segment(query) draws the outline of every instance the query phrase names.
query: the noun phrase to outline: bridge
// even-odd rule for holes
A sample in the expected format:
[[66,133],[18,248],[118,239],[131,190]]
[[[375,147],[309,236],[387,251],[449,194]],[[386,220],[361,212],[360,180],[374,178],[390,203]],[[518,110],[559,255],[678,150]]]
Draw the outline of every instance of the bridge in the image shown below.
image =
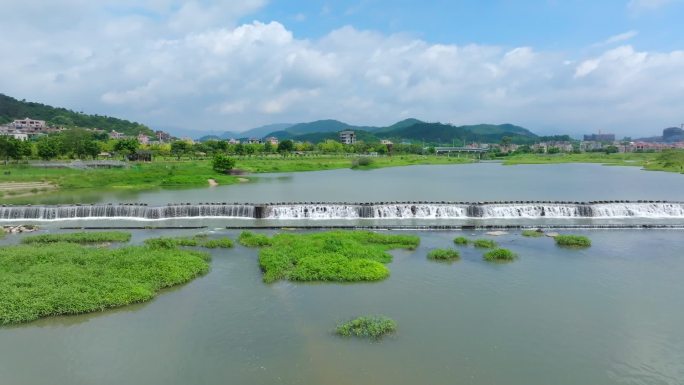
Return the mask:
[[458,153],[456,154],[464,153],[466,154],[471,153],[476,154],[480,156],[488,151],[487,149],[478,147],[435,147],[435,154],[445,154]]

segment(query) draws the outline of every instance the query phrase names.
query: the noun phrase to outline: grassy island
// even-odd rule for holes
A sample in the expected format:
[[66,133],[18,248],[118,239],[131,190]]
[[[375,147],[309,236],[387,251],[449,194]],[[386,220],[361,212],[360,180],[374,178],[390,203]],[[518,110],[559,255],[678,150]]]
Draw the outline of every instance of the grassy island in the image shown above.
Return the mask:
[[498,248],[485,253],[483,259],[490,262],[509,262],[514,261],[517,257],[517,255],[511,251],[507,249],[502,248]]
[[343,282],[374,281],[381,280],[389,276],[389,271],[385,264],[391,262],[392,256],[386,251],[399,248],[414,249],[419,243],[419,238],[415,236],[393,235],[380,234],[366,231],[332,231],[307,234],[278,234],[270,238],[244,231],[239,238],[241,244],[260,246],[259,261],[263,274],[263,280],[268,283],[283,279],[294,281],[330,281]]
[[362,316],[338,325],[336,329],[336,334],[346,337],[354,336],[358,337],[375,339],[379,339],[387,335],[395,332],[397,326],[395,321],[385,316]]
[[27,244],[47,244],[61,242],[83,244],[94,244],[116,242],[128,242],[131,238],[131,234],[127,232],[112,231],[110,232],[81,232],[57,234],[45,234],[29,236],[22,239],[22,243]]
[[523,236],[528,237],[540,237],[544,236],[544,232],[540,230],[523,230],[522,233]]
[[0,325],[32,321],[43,317],[93,312],[149,300],[154,297],[160,289],[187,282],[209,270],[208,254],[190,250],[170,249],[158,249],[142,246],[132,246],[117,248],[96,248],[73,243],[60,242],[45,244],[38,243],[0,248]]
[[427,254],[428,259],[439,261],[454,261],[460,259],[460,254],[457,250],[451,249],[433,249]]
[[559,235],[555,237],[555,241],[558,246],[573,248],[586,248],[591,246],[591,241],[588,237],[584,236],[576,235]]
[[470,242],[468,238],[462,236],[458,236],[460,237],[457,237],[453,240],[456,245],[460,245],[464,246],[469,244]]
[[497,247],[497,243],[495,241],[487,239],[478,239],[473,242],[474,246],[478,248],[493,248]]

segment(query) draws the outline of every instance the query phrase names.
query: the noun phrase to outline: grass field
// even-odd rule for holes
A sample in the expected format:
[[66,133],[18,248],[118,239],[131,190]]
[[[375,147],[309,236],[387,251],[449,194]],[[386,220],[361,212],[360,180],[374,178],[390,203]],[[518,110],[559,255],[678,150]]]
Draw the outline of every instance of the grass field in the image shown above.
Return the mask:
[[613,154],[597,153],[564,154],[523,154],[502,158],[504,165],[535,164],[583,163],[596,163],[615,166],[627,166],[640,167],[646,170],[652,171],[681,172],[677,167],[665,167],[656,160],[660,153],[615,153]]

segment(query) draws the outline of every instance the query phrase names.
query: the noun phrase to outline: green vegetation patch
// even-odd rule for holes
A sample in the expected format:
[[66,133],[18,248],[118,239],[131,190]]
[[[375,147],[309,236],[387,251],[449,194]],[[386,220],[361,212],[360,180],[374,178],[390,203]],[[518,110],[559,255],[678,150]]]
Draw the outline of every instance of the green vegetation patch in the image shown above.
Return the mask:
[[131,233],[127,232],[112,231],[110,232],[80,232],[57,234],[44,234],[26,237],[22,239],[22,243],[27,244],[47,244],[61,242],[84,244],[115,242],[128,242],[131,238]]
[[555,241],[558,246],[568,247],[575,248],[585,248],[591,246],[591,241],[588,237],[584,236],[576,235],[559,235],[555,237]]
[[239,237],[238,241],[241,245],[249,247],[256,247],[271,246],[273,241],[267,236],[262,234],[258,234],[248,231],[242,231]]
[[428,253],[427,257],[430,259],[440,261],[454,261],[460,259],[460,255],[459,251],[452,249],[433,249]]
[[456,245],[460,245],[464,246],[469,244],[470,242],[468,238],[461,236],[454,238],[454,242]]
[[484,260],[492,262],[507,262],[514,261],[517,257],[517,255],[511,251],[507,249],[502,248],[498,248],[485,253],[483,257]]
[[278,234],[269,239],[270,243],[266,243],[261,237],[251,235],[239,237],[242,244],[246,239],[252,244],[261,243],[265,245],[259,254],[259,263],[264,274],[262,279],[268,283],[283,279],[294,281],[332,281],[341,282],[376,281],[389,277],[389,271],[385,264],[391,262],[392,256],[386,251],[399,248],[414,249],[419,243],[419,238],[415,236],[381,234],[365,231],[333,231],[307,234]]
[[149,247],[159,249],[171,249],[179,247],[194,247],[217,248],[232,248],[233,244],[232,240],[228,238],[209,239],[206,234],[199,234],[192,237],[163,237],[146,239],[144,242]]
[[497,247],[497,243],[495,241],[487,239],[478,239],[473,242],[474,246],[478,248],[493,248]]
[[522,231],[522,235],[526,237],[541,237],[545,234],[539,229],[535,230],[524,230]]
[[92,312],[149,300],[162,288],[184,283],[208,271],[209,267],[207,254],[195,251],[174,249],[157,249],[141,246],[131,246],[119,248],[94,248],[72,243],[54,243],[0,247],[0,325],[32,321],[42,317]]
[[395,321],[385,316],[362,316],[340,324],[336,327],[336,334],[346,337],[354,336],[358,337],[376,339],[380,339],[383,337],[396,331],[397,325]]

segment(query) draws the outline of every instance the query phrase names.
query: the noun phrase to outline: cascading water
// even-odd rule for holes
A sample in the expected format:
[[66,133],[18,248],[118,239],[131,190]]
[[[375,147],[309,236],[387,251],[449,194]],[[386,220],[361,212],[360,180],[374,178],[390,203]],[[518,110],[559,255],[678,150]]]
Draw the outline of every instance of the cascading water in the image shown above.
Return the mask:
[[684,218],[684,202],[607,202],[585,203],[562,202],[488,203],[446,203],[405,202],[401,203],[305,203],[257,204],[174,204],[163,206],[148,206],[144,204],[49,206],[0,206],[0,220],[51,220],[113,218],[155,220],[178,218],[239,218],[283,220],[318,219],[450,219],[479,218],[506,219],[523,218],[527,219],[544,218]]

